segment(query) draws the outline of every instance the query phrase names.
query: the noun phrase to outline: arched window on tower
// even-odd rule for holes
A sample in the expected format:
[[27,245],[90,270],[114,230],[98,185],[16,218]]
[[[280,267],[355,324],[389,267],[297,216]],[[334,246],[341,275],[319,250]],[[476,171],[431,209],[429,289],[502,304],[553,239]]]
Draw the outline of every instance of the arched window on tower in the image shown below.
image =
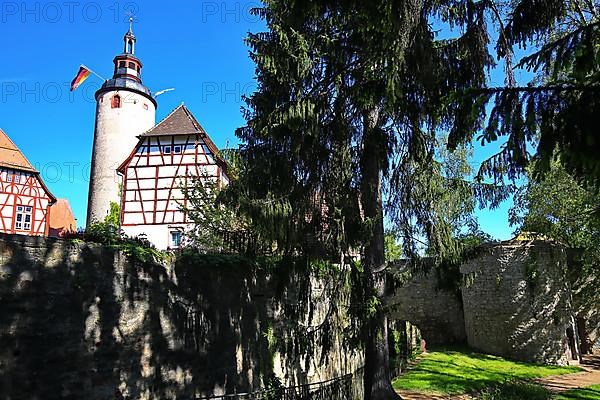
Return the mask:
[[111,108],[121,108],[121,99],[119,95],[114,95],[111,100]]

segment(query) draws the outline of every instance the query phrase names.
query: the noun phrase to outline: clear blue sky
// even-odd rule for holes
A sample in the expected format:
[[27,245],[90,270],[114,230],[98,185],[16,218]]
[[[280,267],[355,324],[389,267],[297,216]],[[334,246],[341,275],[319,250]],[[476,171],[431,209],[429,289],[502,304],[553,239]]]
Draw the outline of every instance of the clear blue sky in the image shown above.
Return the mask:
[[[74,2],[3,1],[0,6],[0,125],[40,172],[50,189],[56,196],[69,199],[80,227],[85,224],[89,168],[94,127],[95,107],[94,92],[103,82],[93,75],[74,93],[69,93],[69,84],[82,63],[107,79],[112,76],[112,58],[122,51],[123,36],[127,29],[128,10],[133,10],[136,17],[134,29],[137,39],[136,54],[143,63],[143,81],[153,92],[173,86],[176,90],[158,97],[157,122],[183,101],[192,111],[219,147],[237,144],[233,131],[244,123],[240,111],[242,94],[251,94],[256,87],[254,80],[254,64],[248,59],[248,50],[243,41],[248,31],[263,30],[263,23],[249,13],[249,9],[260,4],[255,1],[168,1],[147,0],[134,2],[112,1]],[[498,239],[508,239],[513,229],[508,227],[506,214],[509,207],[508,201],[498,211],[478,213],[483,229]],[[475,151],[475,161],[479,161],[498,148],[490,146]]]

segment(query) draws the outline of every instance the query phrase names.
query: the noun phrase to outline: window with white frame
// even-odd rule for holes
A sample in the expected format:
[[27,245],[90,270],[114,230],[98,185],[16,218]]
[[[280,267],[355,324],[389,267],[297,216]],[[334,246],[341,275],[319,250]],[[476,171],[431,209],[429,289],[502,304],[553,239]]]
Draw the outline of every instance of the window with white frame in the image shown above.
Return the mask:
[[174,147],[174,153],[178,154],[181,153],[182,148],[180,147],[182,146],[177,145],[175,146]]
[[182,238],[182,232],[180,231],[171,231],[170,234],[170,242],[171,240],[170,247],[173,248],[177,248],[181,246]]
[[20,205],[16,207],[16,211],[15,230],[27,231],[31,231],[32,213],[32,206],[24,206]]
[[165,146],[164,149],[164,154],[171,154],[171,146]]

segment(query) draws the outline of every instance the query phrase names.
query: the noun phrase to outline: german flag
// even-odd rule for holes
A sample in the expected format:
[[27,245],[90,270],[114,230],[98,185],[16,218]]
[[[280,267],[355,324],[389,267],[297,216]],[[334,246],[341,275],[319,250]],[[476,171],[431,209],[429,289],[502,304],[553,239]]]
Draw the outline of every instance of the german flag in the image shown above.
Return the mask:
[[86,67],[82,66],[80,66],[80,68],[76,76],[71,83],[71,86],[70,91],[74,91],[75,90],[88,78],[91,73]]

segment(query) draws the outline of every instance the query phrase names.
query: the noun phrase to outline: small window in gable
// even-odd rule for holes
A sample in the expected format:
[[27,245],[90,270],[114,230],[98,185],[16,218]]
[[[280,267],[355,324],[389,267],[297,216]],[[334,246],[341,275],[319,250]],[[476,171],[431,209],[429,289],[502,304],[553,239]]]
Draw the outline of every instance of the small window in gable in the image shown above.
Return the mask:
[[167,154],[171,154],[171,146],[165,146],[164,149],[164,153]]
[[178,154],[181,153],[181,146],[174,146],[174,153]]
[[20,174],[15,174],[14,177],[14,181],[15,183],[19,183],[20,181]]
[[7,182],[12,182],[13,177],[11,173],[7,173]]
[[121,99],[119,95],[114,95],[111,100],[111,108],[121,108]]

